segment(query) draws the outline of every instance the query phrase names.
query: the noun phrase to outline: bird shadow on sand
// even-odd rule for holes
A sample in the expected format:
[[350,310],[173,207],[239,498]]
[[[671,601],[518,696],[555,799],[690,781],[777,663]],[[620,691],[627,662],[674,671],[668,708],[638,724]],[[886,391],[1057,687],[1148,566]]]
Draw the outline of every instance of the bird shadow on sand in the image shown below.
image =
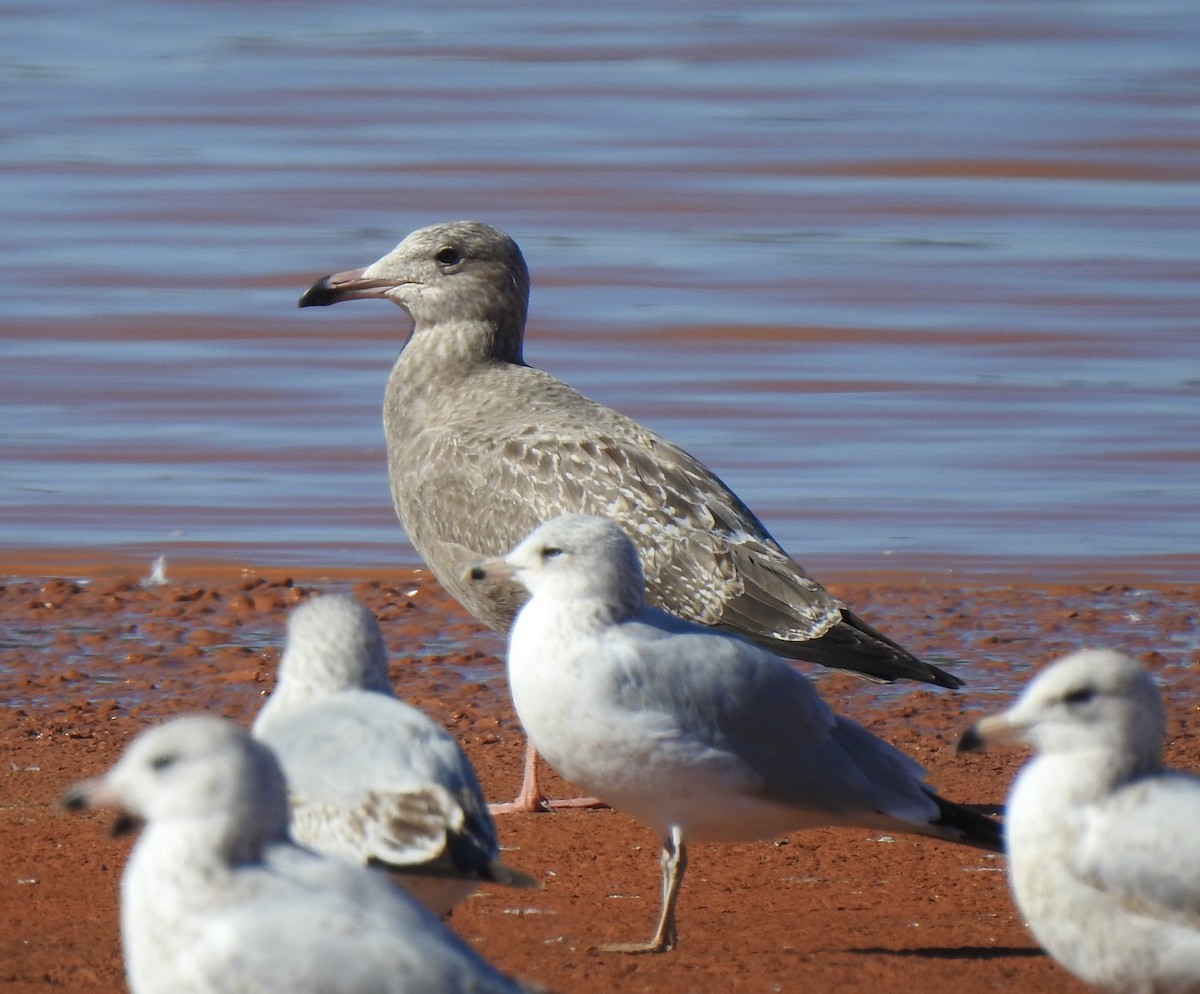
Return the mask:
[[931,947],[911,949],[889,949],[878,947],[853,948],[850,952],[859,954],[940,960],[987,960],[1011,958],[1029,958],[1046,956],[1045,952],[1040,948],[1020,947],[977,946],[964,946],[955,948],[939,947]]

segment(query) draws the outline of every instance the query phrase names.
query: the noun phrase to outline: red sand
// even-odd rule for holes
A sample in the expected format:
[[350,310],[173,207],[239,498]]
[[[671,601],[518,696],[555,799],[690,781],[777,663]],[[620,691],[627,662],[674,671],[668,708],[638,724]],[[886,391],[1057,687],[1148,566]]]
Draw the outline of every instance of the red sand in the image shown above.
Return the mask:
[[[658,908],[657,843],[650,833],[620,813],[600,811],[501,817],[498,823],[510,862],[545,881],[540,893],[486,889],[453,914],[451,926],[509,973],[560,991],[807,991],[830,992],[1009,990],[1051,994],[1084,989],[1036,949],[1009,900],[1001,858],[930,841],[846,829],[800,833],[772,843],[694,847],[680,906],[681,946],[669,955],[635,957],[594,952],[597,943],[646,938]],[[118,880],[129,842],[109,839],[105,817],[62,814],[53,803],[69,783],[107,768],[138,729],[179,711],[209,709],[248,723],[271,684],[287,608],[314,590],[351,586],[201,570],[183,582],[145,590],[132,578],[111,574],[86,584],[60,580],[13,581],[0,587],[0,727],[7,761],[0,765],[0,921],[0,978],[14,994],[62,986],[84,994],[124,990],[117,926]],[[1181,725],[1197,698],[1197,587],[1055,585],[958,589],[891,575],[844,584],[836,591],[869,619],[919,652],[964,658],[969,690],[960,693],[873,687],[844,675],[813,671],[826,698],[926,764],[943,794],[966,803],[1001,803],[1021,754],[955,756],[952,740],[981,711],[1001,706],[1032,668],[1081,645],[1113,644],[1140,655],[1162,676],[1172,711],[1171,763],[1200,769],[1200,741]],[[504,687],[499,640],[480,629],[422,573],[351,585],[381,618],[393,655],[393,677],[401,694],[446,724],[462,740],[490,797],[503,800],[516,791],[523,742]],[[570,790],[551,777],[552,794]]]

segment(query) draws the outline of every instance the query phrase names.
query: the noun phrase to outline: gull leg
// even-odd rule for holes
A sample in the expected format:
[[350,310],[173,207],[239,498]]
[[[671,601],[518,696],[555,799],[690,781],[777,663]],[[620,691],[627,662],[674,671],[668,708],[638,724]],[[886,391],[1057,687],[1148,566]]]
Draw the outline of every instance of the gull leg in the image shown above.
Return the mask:
[[539,791],[537,780],[537,765],[538,755],[533,743],[527,740],[522,786],[518,795],[513,801],[489,804],[489,812],[493,815],[511,813],[535,813],[561,808],[597,808],[607,806],[596,798],[584,797],[550,800],[546,799]]
[[527,740],[522,785],[519,793],[513,801],[493,804],[489,804],[489,812],[494,815],[508,813],[531,813],[550,810],[548,803],[539,791],[537,781],[537,763],[538,755],[531,741]]
[[677,943],[676,910],[678,898],[687,863],[686,847],[683,842],[681,829],[677,826],[672,826],[667,838],[663,842],[660,859],[662,877],[661,914],[655,934],[647,943],[620,943],[601,945],[600,950],[608,952],[639,953],[659,953],[671,950]]

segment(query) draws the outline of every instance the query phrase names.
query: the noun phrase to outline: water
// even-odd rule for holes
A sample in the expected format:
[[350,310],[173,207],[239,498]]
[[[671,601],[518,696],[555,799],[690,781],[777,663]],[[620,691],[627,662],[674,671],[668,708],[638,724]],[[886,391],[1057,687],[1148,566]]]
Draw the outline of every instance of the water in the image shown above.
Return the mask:
[[301,567],[367,569],[414,560],[390,509],[378,408],[387,372],[408,330],[402,312],[376,301],[298,312],[295,298],[317,276],[374,261],[414,226],[475,216],[509,230],[525,250],[535,281],[526,358],[672,437],[719,471],[805,564],[818,572],[880,566],[972,572],[1119,569],[1191,577],[1200,558],[1200,19],[1195,3],[697,3],[680,12],[645,4],[413,4],[50,0],[0,3],[7,37],[0,52],[0,259],[9,283],[0,318],[0,535],[9,560],[182,557]]

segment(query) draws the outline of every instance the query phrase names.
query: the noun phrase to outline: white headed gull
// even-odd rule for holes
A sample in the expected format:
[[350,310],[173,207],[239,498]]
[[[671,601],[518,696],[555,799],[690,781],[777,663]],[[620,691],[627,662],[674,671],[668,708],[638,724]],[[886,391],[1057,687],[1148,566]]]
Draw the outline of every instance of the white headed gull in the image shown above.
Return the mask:
[[132,994],[328,994],[411,994],[415,992],[520,992],[521,987],[492,968],[384,874],[303,848],[288,840],[286,791],[283,775],[270,749],[231,723],[208,715],[175,719],[138,735],[108,774],[73,786],[63,800],[68,809],[111,805],[146,822],[121,881],[121,924],[127,976]]
[[675,907],[690,841],[738,841],[768,838],[807,827],[849,825],[920,834],[995,850],[1000,846],[999,826],[990,819],[941,798],[927,786],[920,765],[850,720],[833,714],[803,675],[770,652],[741,638],[719,634],[644,605],[642,576],[635,546],[615,522],[597,517],[567,515],[540,526],[503,559],[478,563],[468,574],[480,583],[497,574],[515,577],[532,594],[513,626],[508,657],[509,680],[517,713],[534,747],[565,777],[651,827],[662,841],[663,902],[658,928],[649,943],[613,947],[633,951],[669,950],[676,941]]
[[482,881],[534,887],[537,883],[500,863],[498,838],[481,789],[467,757],[449,733],[421,711],[395,698],[389,680],[385,646],[377,621],[366,606],[348,595],[323,595],[297,606],[289,616],[287,642],[279,667],[277,685],[254,722],[254,735],[274,748],[288,780],[293,834],[298,841],[319,851],[386,868],[435,914],[446,914]]
[[1123,994],[1200,992],[1200,777],[1162,769],[1165,719],[1157,687],[1148,673],[1131,658],[1112,650],[1087,650],[1070,655],[1038,673],[1010,709],[977,722],[959,740],[962,751],[1015,740],[1032,745],[1037,753],[1019,772],[1005,810],[1010,882],[1018,906],[1040,944],[1067,969],[1092,986]]

